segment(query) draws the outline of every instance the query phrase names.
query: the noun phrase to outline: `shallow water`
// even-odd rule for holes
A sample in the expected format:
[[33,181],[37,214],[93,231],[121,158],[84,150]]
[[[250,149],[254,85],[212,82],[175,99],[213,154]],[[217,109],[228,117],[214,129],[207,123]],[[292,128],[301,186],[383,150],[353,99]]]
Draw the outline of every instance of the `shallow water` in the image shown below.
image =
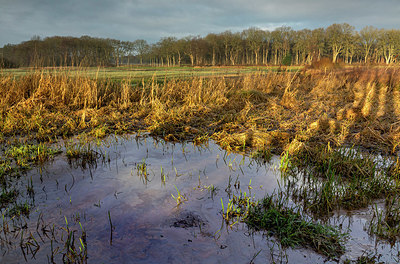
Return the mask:
[[[276,241],[259,233],[250,235],[245,224],[237,224],[230,228],[225,226],[221,214],[221,198],[225,205],[229,202],[229,193],[247,192],[259,199],[284,185],[279,172],[279,157],[274,156],[269,164],[259,164],[245,156],[237,154],[229,154],[210,141],[208,145],[198,147],[190,143],[184,144],[167,143],[149,138],[111,138],[100,148],[107,159],[99,161],[95,167],[83,169],[68,163],[66,157],[60,156],[44,167],[30,171],[24,178],[32,178],[35,195],[34,212],[20,221],[8,220],[12,235],[7,236],[8,241],[13,241],[12,246],[5,243],[6,235],[2,234],[2,250],[1,263],[24,263],[25,259],[19,243],[22,236],[26,242],[32,236],[41,247],[33,255],[34,250],[24,249],[28,263],[46,263],[51,260],[51,252],[53,247],[55,263],[61,263],[67,234],[67,218],[69,231],[75,231],[75,238],[78,243],[81,233],[79,221],[87,233],[88,263],[249,263],[253,258],[253,263],[334,263],[308,249],[282,249]],[[350,232],[346,253],[341,259],[355,259],[366,252],[382,254],[382,262],[397,263],[398,243],[391,248],[387,243],[378,242],[363,229],[371,218],[373,206],[364,210],[338,213],[328,220],[332,224]],[[137,164],[147,164],[148,182],[138,175]],[[177,189],[188,199],[178,207],[171,195],[177,196]],[[217,189],[214,193],[210,191],[212,185]],[[48,236],[44,235],[43,230],[52,230],[47,232]],[[113,227],[111,232],[110,218]]]

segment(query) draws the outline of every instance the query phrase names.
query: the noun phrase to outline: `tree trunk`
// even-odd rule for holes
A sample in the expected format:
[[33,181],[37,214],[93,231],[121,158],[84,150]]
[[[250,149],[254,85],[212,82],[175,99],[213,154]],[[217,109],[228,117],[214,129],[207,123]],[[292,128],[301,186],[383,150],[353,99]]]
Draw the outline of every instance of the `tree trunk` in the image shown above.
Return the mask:
[[194,66],[194,55],[193,54],[189,54],[190,59],[191,61],[191,65]]
[[259,49],[258,49],[254,52],[255,54],[255,64],[258,65],[258,57]]

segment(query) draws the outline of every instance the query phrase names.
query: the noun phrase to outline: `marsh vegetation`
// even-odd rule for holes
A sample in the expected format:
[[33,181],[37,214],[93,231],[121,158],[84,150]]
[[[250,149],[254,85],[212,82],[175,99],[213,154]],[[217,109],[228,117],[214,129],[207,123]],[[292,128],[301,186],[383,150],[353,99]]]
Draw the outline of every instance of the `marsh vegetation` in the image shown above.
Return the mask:
[[[385,261],[395,261],[400,233],[400,207],[398,203],[400,166],[397,156],[400,144],[400,80],[398,67],[342,67],[329,69],[263,69],[234,75],[222,74],[182,78],[149,76],[118,78],[86,76],[83,68],[76,73],[58,69],[28,72],[15,76],[11,71],[0,73],[0,135],[2,156],[0,160],[2,232],[0,237],[4,261],[9,261],[21,251],[27,261],[40,262],[46,259],[51,263],[75,263],[96,262],[103,253],[106,260],[134,258],[140,262],[163,261],[154,248],[158,248],[173,260],[198,262],[185,256],[191,242],[195,249],[194,259],[211,250],[210,261],[238,260],[248,262],[282,261],[290,262],[306,255],[304,262],[340,261],[344,262],[379,261],[379,254],[386,254]],[[378,244],[374,255],[365,255],[352,236],[364,236],[363,244],[372,247],[369,238]],[[116,249],[130,251],[117,257]],[[129,243],[139,248],[127,250]]]

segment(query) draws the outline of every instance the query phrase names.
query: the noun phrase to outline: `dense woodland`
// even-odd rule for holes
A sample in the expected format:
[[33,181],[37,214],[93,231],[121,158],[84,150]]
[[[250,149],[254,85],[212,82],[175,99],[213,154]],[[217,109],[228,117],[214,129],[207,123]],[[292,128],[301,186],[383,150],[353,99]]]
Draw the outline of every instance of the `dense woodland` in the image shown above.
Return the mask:
[[156,43],[150,45],[146,40],[124,41],[83,36],[79,38],[55,36],[42,39],[36,37],[16,45],[9,44],[0,49],[0,67],[9,68],[13,67],[80,66],[116,66],[134,64],[146,64],[162,66],[189,65],[298,65],[310,64],[314,60],[318,60],[322,57],[330,57],[334,63],[340,61],[346,63],[378,63],[387,64],[396,63],[397,55],[400,51],[400,30],[379,29],[369,26],[357,31],[348,23],[333,24],[326,28],[295,30],[289,27],[284,26],[271,31],[262,30],[257,28],[251,28],[238,32],[225,31],[217,34],[211,33],[204,37],[198,36],[188,36],[180,39],[173,37],[163,38]]

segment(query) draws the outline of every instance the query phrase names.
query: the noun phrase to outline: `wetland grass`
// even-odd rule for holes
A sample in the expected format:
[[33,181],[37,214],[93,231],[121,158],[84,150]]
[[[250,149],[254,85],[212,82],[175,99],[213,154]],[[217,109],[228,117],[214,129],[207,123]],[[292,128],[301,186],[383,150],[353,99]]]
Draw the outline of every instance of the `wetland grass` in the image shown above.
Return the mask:
[[256,204],[251,204],[246,217],[245,222],[251,230],[258,231],[265,231],[269,236],[273,236],[277,238],[283,247],[308,247],[321,254],[330,258],[340,257],[345,251],[344,243],[347,236],[338,230],[330,226],[311,221],[301,214],[301,208],[290,206],[287,199],[280,192],[278,195],[269,195]]
[[384,208],[379,208],[376,204],[373,213],[373,217],[367,226],[368,232],[377,236],[381,240],[385,240],[389,241],[393,245],[397,241],[400,236],[400,206],[398,202],[398,196],[394,197],[386,197],[385,200]]
[[288,200],[284,193],[280,192],[276,195],[268,195],[259,201],[243,192],[238,196],[233,195],[233,198],[229,200],[229,203],[225,206],[221,197],[222,215],[227,225],[231,227],[239,222],[244,222],[252,232],[263,231],[266,235],[275,237],[283,247],[307,247],[329,258],[336,258],[341,256],[345,251],[344,245],[346,238],[346,234],[341,233],[337,228],[315,222],[308,217],[302,214],[301,208],[289,205]]
[[29,168],[29,164],[39,165],[49,160],[53,159],[55,155],[61,153],[61,149],[57,149],[49,148],[45,143],[40,143],[36,145],[27,144],[23,144],[15,146],[10,147],[5,151],[4,155],[8,158],[14,160],[16,165],[22,168],[26,167]]
[[8,189],[3,189],[0,195],[0,208],[7,208],[8,204],[15,202],[19,194],[19,193],[16,189],[6,190]]
[[376,255],[369,253],[371,254],[364,254],[356,259],[357,260],[350,261],[352,260],[346,260],[345,259],[344,264],[385,264],[385,262],[381,261],[380,260],[382,256],[383,255]]
[[[147,177],[149,176],[148,169],[148,164],[147,164],[145,159],[143,159],[141,163],[137,163],[136,166],[137,176],[142,180],[143,184],[146,184],[151,180]],[[163,178],[161,174],[161,178],[163,181]]]
[[[157,80],[153,79],[133,80],[126,78],[122,80],[98,79],[83,74],[72,76],[66,73],[34,72],[18,77],[10,75],[0,77],[0,142],[6,145],[14,139],[24,138],[29,144],[3,151],[0,161],[0,174],[3,184],[9,178],[20,174],[20,170],[51,160],[56,153],[48,150],[44,142],[52,142],[82,134],[95,138],[102,138],[110,134],[119,134],[142,131],[169,141],[181,141],[190,140],[198,145],[212,138],[225,150],[251,154],[253,158],[268,162],[272,154],[282,154],[281,170],[288,183],[293,199],[307,210],[319,216],[327,215],[340,208],[351,209],[365,207],[375,199],[396,197],[399,193],[399,161],[387,168],[378,164],[372,157],[351,149],[345,150],[340,148],[347,145],[355,145],[384,154],[395,154],[400,148],[400,76],[398,68],[377,69],[372,68],[325,71],[305,70],[301,72],[273,72],[227,78],[222,77]],[[335,229],[310,220],[298,207],[289,206],[286,199],[281,196],[269,196],[258,202],[251,196],[250,192],[235,195],[229,190],[229,202],[225,206],[221,199],[223,219],[231,226],[239,221],[244,221],[253,230],[262,230],[275,237],[285,247],[306,246],[326,256],[334,258],[343,254],[343,235]],[[82,167],[93,166],[100,157],[105,157],[89,141],[71,142],[64,147],[68,159]],[[77,242],[75,236],[76,230],[70,230],[67,223],[65,244],[63,254],[65,262],[85,262],[87,257],[86,233],[82,230],[82,235]],[[397,238],[398,204],[387,202],[388,206],[383,214],[376,213],[377,229],[370,232],[382,237]],[[24,215],[31,207],[30,203],[21,203],[17,197],[19,193],[5,183],[1,196],[2,206],[15,215]],[[170,194],[178,206],[187,200],[175,185],[177,194]],[[140,167],[136,167],[138,174],[147,182],[147,167]],[[236,170],[235,161],[230,161],[227,165],[232,172]],[[166,175],[161,171],[161,182],[165,184]],[[233,186],[240,188],[240,182],[236,181]],[[212,197],[216,189],[209,188]],[[311,147],[320,144],[330,147]],[[113,229],[110,215],[111,237]]]
[[171,195],[172,197],[175,201],[177,205],[175,206],[178,207],[186,201],[188,200],[185,194],[181,194],[181,193],[178,188],[174,185],[175,188],[177,192],[177,194],[175,197],[172,193]]
[[67,218],[65,216],[66,227],[61,228],[67,233],[66,238],[62,236],[62,240],[65,239],[64,245],[62,252],[62,259],[63,263],[78,263],[82,264],[87,263],[87,242],[86,233],[82,226],[82,225],[79,221],[79,225],[81,230],[81,235],[78,242],[76,242],[75,233],[76,235],[77,231],[69,227]]
[[284,170],[284,177],[289,184],[287,184],[288,191],[292,194],[294,201],[300,202],[306,210],[321,216],[328,215],[335,210],[340,209],[359,209],[367,206],[377,199],[391,197],[400,193],[397,179],[388,173],[388,169],[393,162],[389,157],[381,157],[379,161],[374,155],[351,148],[333,149],[328,145],[326,146],[304,147],[301,151],[290,156],[287,154],[282,158],[281,170]]
[[23,202],[19,198],[21,195],[21,190],[16,189],[17,184],[16,181],[21,177],[23,173],[35,166],[42,166],[45,162],[53,159],[55,155],[59,154],[61,151],[57,148],[49,148],[46,143],[32,144],[23,144],[19,143],[8,147],[2,152],[0,159],[0,174],[2,186],[2,191],[0,195],[0,208],[6,210],[8,216],[13,217],[20,217],[21,215],[28,216],[34,203],[34,191],[32,178],[27,182],[26,192],[32,201],[30,202],[27,201]]
[[83,169],[96,167],[98,159],[103,158],[104,162],[106,159],[105,155],[100,151],[98,151],[97,145],[89,139],[85,137],[81,137],[77,142],[72,141],[72,140],[65,144],[65,150],[67,159],[68,157],[68,162],[72,165],[76,167],[80,167]]
[[[246,223],[251,232],[261,231],[267,235],[275,237],[283,248],[290,247],[295,248],[302,247],[306,247],[310,248],[316,252],[330,258],[336,259],[345,253],[345,242],[347,239],[347,234],[341,232],[338,228],[327,225],[314,220],[307,215],[301,206],[297,206],[291,203],[289,199],[289,193],[278,190],[277,194],[266,195],[263,199],[257,200],[251,194],[251,179],[248,186],[249,193],[239,191],[237,196],[231,191],[227,191],[230,198],[226,205],[221,197],[222,216],[227,226],[231,228],[236,224],[240,222]],[[227,189],[231,190],[231,180],[230,178]]]
[[257,204],[254,198],[249,195],[245,192],[241,193],[237,196],[234,194],[232,194],[232,198],[230,198],[226,208],[226,210],[222,199],[221,197],[222,214],[223,218],[228,226],[233,227],[237,223],[248,217],[250,206],[256,206]]
[[59,137],[68,137],[84,132],[98,138],[114,133],[120,134],[138,131],[147,131],[156,136],[169,140],[192,140],[198,143],[213,139],[229,151],[247,151],[251,149],[268,149],[277,154],[288,148],[294,140],[305,143],[314,142],[330,142],[335,145],[353,144],[388,152],[397,150],[400,143],[400,103],[400,80],[397,67],[384,69],[366,67],[325,72],[316,70],[305,70],[301,72],[278,72],[258,73],[230,78],[217,77],[182,79],[165,79],[162,83],[152,79],[143,79],[139,86],[135,80],[128,78],[120,80],[98,79],[86,74],[70,75],[61,71],[56,73],[36,71],[17,77],[11,75],[1,76],[0,87],[0,132],[2,141],[15,136],[22,136],[41,141],[55,141]]
[[17,216],[18,217],[22,215],[27,216],[29,216],[30,211],[32,206],[27,202],[21,203],[15,202],[12,207],[9,208],[8,212],[8,216],[11,217]]
[[272,155],[271,150],[265,147],[266,148],[261,148],[256,150],[253,152],[251,152],[250,157],[258,162],[265,163],[270,161],[272,157]]

